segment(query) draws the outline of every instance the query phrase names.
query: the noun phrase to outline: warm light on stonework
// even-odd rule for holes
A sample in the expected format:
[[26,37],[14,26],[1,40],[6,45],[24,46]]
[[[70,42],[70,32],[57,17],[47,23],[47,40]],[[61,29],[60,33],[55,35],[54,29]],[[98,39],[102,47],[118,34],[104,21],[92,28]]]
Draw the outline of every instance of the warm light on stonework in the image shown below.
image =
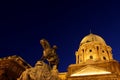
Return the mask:
[[78,73],[70,75],[73,76],[85,76],[90,75],[94,75],[107,74],[111,74],[111,72],[91,72],[89,73],[90,72],[82,74],[76,74]]
[[73,76],[82,76],[91,75],[95,75],[106,74],[110,74],[112,73],[101,68],[90,66],[88,66],[83,69],[76,72],[70,75]]

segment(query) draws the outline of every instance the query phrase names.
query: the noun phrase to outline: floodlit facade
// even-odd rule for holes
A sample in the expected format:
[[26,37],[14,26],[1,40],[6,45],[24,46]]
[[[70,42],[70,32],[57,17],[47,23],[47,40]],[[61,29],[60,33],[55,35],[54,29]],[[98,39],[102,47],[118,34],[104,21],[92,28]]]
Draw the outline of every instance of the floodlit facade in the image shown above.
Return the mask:
[[81,41],[78,49],[75,53],[76,59],[76,64],[72,64],[68,66],[68,70],[65,75],[64,73],[64,78],[62,77],[63,75],[61,76],[60,76],[62,80],[120,80],[120,66],[119,62],[113,59],[112,52],[112,48],[106,44],[106,43],[103,38],[95,34],[90,33],[90,34],[84,37]]

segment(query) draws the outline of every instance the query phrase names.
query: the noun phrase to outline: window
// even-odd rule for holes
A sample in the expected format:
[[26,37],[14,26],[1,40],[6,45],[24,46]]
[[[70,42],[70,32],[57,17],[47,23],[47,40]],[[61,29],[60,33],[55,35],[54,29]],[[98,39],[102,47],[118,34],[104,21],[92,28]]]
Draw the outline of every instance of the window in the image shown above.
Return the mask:
[[103,59],[106,60],[106,57],[103,56]]
[[87,40],[86,43],[91,41]]
[[108,50],[107,53],[109,53]]
[[90,52],[92,52],[91,48],[89,51]]
[[104,50],[101,51],[104,53]]
[[97,50],[99,50],[99,47],[97,45]]
[[82,50],[84,54],[84,49],[82,49]]
[[90,59],[93,59],[93,56],[90,56]]

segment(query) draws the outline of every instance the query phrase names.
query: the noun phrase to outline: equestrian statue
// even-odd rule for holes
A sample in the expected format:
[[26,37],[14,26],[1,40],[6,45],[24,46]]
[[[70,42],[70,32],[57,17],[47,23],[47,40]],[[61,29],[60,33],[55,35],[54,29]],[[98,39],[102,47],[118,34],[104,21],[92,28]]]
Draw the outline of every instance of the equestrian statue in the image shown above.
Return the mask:
[[[22,72],[21,76],[16,80],[60,80],[59,76],[58,78],[58,73],[59,73],[57,68],[58,68],[59,59],[57,54],[56,53],[57,46],[56,48],[55,44],[52,48],[50,45],[47,40],[43,39],[42,40],[41,38],[40,43],[42,46],[44,50],[43,51],[42,58],[41,56],[40,60],[37,61],[34,67],[29,68]],[[45,60],[49,62],[47,64],[45,61]]]

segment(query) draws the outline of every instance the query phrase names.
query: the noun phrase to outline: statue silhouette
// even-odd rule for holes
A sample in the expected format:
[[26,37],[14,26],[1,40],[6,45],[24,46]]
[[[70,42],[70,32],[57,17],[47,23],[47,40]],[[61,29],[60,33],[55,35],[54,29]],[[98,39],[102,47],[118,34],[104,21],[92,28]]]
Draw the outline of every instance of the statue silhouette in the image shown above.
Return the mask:
[[53,67],[55,64],[58,68],[59,59],[57,54],[56,53],[57,46],[55,44],[51,49],[51,47],[47,40],[43,39],[42,40],[41,38],[40,43],[42,46],[44,50],[43,49],[43,54],[40,60],[45,61],[43,60],[47,60],[48,61],[50,66]]

